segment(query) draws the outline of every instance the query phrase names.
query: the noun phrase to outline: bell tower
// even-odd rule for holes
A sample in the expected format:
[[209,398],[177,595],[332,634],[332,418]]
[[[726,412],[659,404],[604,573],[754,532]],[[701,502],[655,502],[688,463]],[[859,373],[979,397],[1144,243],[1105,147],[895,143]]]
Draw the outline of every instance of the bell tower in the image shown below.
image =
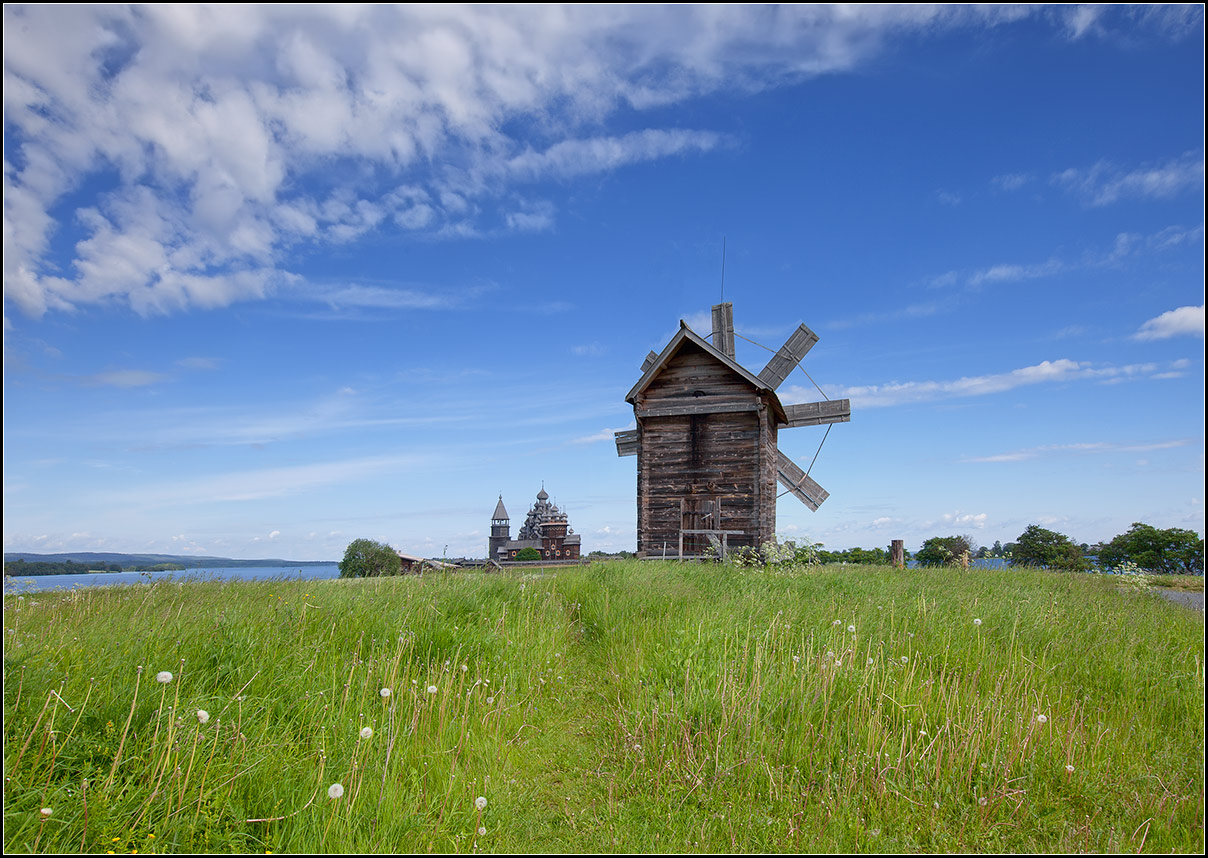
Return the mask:
[[488,544],[488,560],[498,560],[497,551],[505,546],[510,539],[510,520],[500,494],[499,499],[491,520],[491,531]]

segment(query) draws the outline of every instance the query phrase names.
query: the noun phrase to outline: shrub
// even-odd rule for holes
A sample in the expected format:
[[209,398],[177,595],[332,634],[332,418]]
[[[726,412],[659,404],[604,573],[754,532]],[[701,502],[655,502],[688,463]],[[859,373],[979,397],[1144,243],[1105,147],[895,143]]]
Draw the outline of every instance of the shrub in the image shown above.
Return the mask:
[[1069,571],[1083,571],[1091,568],[1091,563],[1083,555],[1079,547],[1071,542],[1068,536],[1030,524],[1014,545],[1010,562],[1014,566],[1034,566]]
[[343,558],[338,565],[340,578],[354,578],[398,575],[401,571],[401,559],[397,552],[388,545],[368,539],[358,539],[350,543],[346,550]]
[[959,565],[967,569],[970,555],[976,550],[972,538],[963,536],[934,537],[925,541],[921,549],[915,554],[915,558],[919,565],[924,566]]
[[526,547],[519,550],[515,559],[518,561],[530,561],[542,559],[540,551],[532,547]]
[[1134,523],[1126,533],[1118,535],[1100,549],[1099,560],[1104,567],[1113,567],[1131,563],[1142,569],[1168,574],[1204,574],[1204,541],[1193,531],[1175,528],[1160,530],[1144,523]]

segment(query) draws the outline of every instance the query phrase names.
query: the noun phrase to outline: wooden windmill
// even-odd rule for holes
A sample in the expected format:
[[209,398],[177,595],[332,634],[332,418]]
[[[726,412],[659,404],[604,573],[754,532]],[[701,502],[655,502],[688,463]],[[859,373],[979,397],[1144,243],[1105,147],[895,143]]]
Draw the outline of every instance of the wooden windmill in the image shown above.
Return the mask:
[[615,433],[618,456],[637,455],[638,556],[696,558],[742,546],[758,547],[775,538],[777,481],[814,511],[829,494],[776,446],[779,429],[850,421],[850,400],[844,399],[783,406],[775,391],[817,342],[818,336],[802,323],[756,376],[735,361],[732,303],[712,307],[712,344],[681,322],[679,330],[659,355],[651,351],[642,365],[642,376],[625,398],[634,406],[636,429]]

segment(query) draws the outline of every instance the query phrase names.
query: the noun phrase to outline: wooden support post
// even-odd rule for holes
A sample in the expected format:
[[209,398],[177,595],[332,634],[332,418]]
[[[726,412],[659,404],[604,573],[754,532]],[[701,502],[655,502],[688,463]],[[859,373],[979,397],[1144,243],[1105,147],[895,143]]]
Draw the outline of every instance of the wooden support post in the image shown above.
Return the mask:
[[901,568],[905,566],[904,557],[904,541],[900,539],[895,539],[891,541],[891,564],[896,568]]

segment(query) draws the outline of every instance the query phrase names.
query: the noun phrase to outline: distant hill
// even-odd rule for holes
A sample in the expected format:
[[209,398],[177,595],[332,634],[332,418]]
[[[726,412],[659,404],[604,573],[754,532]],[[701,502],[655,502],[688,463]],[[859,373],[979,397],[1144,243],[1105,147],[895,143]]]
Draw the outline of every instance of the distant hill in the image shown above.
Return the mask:
[[81,552],[50,554],[39,554],[20,552],[7,553],[3,554],[5,563],[21,560],[32,562],[40,561],[62,563],[69,560],[74,563],[93,564],[117,564],[123,567],[136,566],[148,566],[166,563],[178,564],[190,568],[208,567],[213,568],[234,568],[245,567],[329,565],[337,561],[303,561],[272,559],[245,560],[204,556],[186,556],[162,554],[135,554],[92,552]]

